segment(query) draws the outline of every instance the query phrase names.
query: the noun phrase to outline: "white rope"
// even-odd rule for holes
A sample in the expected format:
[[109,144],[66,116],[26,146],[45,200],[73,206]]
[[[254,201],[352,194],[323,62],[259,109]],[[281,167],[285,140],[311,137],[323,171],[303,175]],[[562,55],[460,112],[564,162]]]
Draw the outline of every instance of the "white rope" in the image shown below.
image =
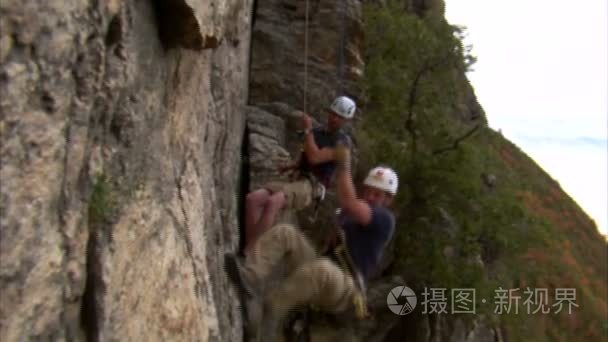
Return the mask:
[[305,45],[304,68],[304,94],[303,107],[304,113],[307,113],[307,85],[308,63],[308,36],[309,14],[309,0],[306,0],[305,19]]

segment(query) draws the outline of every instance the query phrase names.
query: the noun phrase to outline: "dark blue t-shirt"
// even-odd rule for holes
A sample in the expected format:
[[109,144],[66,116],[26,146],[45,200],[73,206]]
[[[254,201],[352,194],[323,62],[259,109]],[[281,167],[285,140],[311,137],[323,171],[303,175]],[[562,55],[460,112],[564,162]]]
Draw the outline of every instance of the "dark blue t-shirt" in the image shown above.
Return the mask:
[[[308,162],[305,153],[303,153],[302,160],[300,167],[300,170],[307,172],[311,172],[325,187],[329,188],[333,180],[334,172],[336,167],[334,161],[326,162],[314,165]],[[316,127],[312,132],[316,144],[319,149],[327,147],[334,149],[339,141],[347,146],[351,146],[350,139],[347,134],[340,129],[332,133],[328,131],[325,127]]]
[[343,215],[341,219],[343,229],[345,233],[347,246],[351,257],[355,265],[365,278],[369,279],[375,269],[378,265],[383,254],[383,250],[391,239],[395,228],[395,219],[393,214],[387,208],[380,206],[372,206],[372,220],[367,226],[363,226],[358,223],[348,214]]

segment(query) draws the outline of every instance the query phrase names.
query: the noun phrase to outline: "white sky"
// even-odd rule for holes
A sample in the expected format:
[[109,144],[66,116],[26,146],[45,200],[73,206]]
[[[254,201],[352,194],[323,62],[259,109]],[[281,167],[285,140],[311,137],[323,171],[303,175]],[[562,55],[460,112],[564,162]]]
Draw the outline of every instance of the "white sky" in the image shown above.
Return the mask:
[[583,0],[575,2],[570,0],[508,0],[446,0],[446,16],[450,24],[466,25],[468,34],[466,44],[473,44],[473,53],[479,60],[468,75],[480,103],[485,110],[491,127],[502,130],[504,135],[519,146],[548,172],[595,221],[603,234],[608,234],[608,7],[606,0]]

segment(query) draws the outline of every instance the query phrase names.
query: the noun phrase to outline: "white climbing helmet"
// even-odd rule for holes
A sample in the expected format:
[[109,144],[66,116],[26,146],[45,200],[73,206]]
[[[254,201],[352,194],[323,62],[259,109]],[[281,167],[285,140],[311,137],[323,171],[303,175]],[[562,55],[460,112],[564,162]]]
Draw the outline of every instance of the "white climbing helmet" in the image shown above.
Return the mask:
[[356,105],[354,101],[348,97],[344,96],[339,96],[334,100],[329,109],[338,115],[344,118],[348,119],[352,119],[356,110]]
[[386,167],[379,166],[372,169],[364,181],[365,185],[379,189],[387,192],[395,196],[398,186],[398,179],[397,175],[393,169]]

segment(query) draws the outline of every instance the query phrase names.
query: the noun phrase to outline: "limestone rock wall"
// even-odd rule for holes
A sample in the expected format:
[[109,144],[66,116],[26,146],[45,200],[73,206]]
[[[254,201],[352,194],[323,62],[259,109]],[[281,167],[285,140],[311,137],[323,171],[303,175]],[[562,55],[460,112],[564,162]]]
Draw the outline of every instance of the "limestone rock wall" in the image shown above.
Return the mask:
[[25,1],[5,0],[0,3],[0,198],[0,341],[32,340],[237,341],[241,335],[241,317],[234,294],[224,275],[221,257],[224,251],[236,248],[238,238],[237,219],[240,167],[240,146],[245,123],[244,107],[247,97],[251,1],[151,0],[123,1],[119,0]]

